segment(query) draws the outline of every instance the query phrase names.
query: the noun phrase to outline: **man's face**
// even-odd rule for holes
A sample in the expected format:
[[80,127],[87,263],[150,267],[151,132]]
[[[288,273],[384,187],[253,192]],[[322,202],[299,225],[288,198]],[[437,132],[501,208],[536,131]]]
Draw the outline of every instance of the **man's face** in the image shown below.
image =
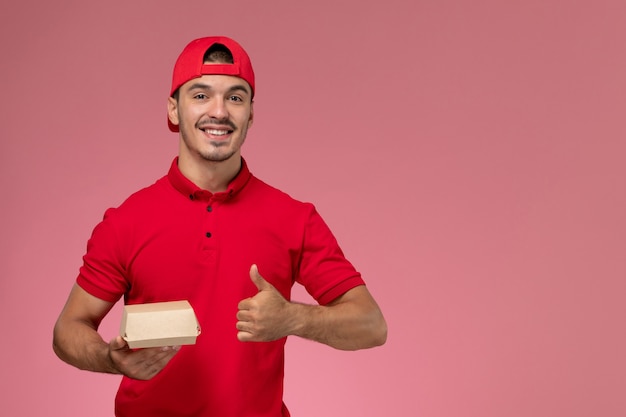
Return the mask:
[[225,75],[206,75],[189,81],[181,86],[179,90],[178,99],[170,97],[168,101],[168,115],[171,122],[179,127],[181,142],[180,153],[195,158],[200,157],[207,161],[219,162],[225,161],[234,156],[239,157],[241,147],[244,142],[248,129],[252,123],[253,115],[251,87],[242,79],[237,77]]

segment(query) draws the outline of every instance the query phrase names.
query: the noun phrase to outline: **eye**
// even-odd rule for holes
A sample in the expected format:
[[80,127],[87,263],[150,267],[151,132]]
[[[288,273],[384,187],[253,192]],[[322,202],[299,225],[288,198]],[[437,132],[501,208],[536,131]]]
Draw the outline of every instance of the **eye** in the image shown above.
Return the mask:
[[197,94],[193,95],[194,99],[201,100],[205,100],[209,97],[205,94],[203,93],[199,93]]
[[243,99],[241,97],[234,95],[233,95],[229,97],[229,100],[236,102],[243,102]]

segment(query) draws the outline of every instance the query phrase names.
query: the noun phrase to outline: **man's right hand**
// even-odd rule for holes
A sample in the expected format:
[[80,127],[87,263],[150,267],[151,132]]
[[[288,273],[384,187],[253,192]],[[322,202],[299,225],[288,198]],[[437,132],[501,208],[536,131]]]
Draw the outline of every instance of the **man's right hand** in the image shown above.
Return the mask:
[[121,374],[133,379],[146,380],[150,379],[160,372],[180,349],[179,345],[175,346],[131,350],[121,335],[106,343],[97,331],[98,327],[102,320],[111,309],[115,303],[94,297],[75,283],[65,305],[56,323],[53,335],[53,348],[56,354],[64,361],[80,369],[106,373]]
[[130,349],[127,343],[120,335],[109,342],[109,356],[113,370],[130,378],[141,380],[149,380],[161,371],[178,351],[180,350],[180,346],[174,346],[147,348],[134,350]]

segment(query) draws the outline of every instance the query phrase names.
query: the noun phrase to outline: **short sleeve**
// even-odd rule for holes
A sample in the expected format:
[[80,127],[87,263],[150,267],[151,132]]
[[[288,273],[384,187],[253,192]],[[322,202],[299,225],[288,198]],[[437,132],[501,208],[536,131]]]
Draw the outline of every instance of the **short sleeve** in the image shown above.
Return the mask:
[[117,231],[115,209],[110,209],[105,212],[103,220],[95,227],[87,244],[87,251],[83,258],[83,263],[77,278],[77,284],[90,294],[105,301],[116,302],[128,290],[128,283],[125,277],[125,268],[122,254],[123,250]]
[[309,204],[310,210],[305,227],[301,260],[296,281],[303,285],[311,296],[319,303],[323,305],[327,304],[354,287],[365,284],[361,275],[345,257],[336,239],[325,222],[313,206]]

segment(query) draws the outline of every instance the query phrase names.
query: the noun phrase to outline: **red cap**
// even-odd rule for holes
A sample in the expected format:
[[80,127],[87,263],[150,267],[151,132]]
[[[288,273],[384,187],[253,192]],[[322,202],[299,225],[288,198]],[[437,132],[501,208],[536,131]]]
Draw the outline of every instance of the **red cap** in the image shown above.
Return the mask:
[[[244,79],[250,86],[254,97],[255,87],[254,73],[250,59],[245,50],[235,41],[227,37],[218,36],[214,37],[207,37],[194,40],[188,44],[179,56],[174,67],[170,97],[185,83],[193,79],[201,77],[203,75],[229,75],[238,77]],[[233,57],[233,64],[204,64],[204,56],[208,49],[215,44],[220,44],[226,47],[231,53]],[[167,120],[171,131],[178,131],[178,126],[172,124]]]

